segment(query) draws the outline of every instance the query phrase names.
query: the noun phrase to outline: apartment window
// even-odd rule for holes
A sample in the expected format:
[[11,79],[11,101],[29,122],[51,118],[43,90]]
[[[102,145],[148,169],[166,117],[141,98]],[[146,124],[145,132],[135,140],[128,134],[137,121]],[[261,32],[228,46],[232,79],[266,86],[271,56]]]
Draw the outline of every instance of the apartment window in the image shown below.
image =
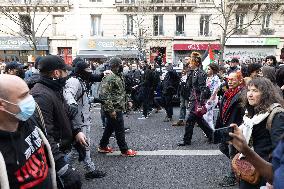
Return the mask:
[[32,33],[31,30],[31,19],[30,15],[19,15],[20,25],[22,33],[26,35],[30,35]]
[[133,35],[134,34],[133,29],[133,15],[127,15],[127,35]]
[[245,14],[243,13],[238,13],[240,14],[236,14],[236,29],[243,29],[244,24]]
[[135,3],[135,0],[125,0],[124,2],[127,4]]
[[264,14],[263,16],[262,29],[269,28],[270,24],[271,16],[271,14]]
[[66,35],[66,29],[63,23],[64,21],[64,16],[62,15],[54,15],[53,18],[53,35],[56,36],[62,36]]
[[209,23],[210,15],[201,15],[200,20],[200,35],[203,36],[209,36]]
[[155,15],[153,19],[153,20],[154,36],[163,35],[163,15]]
[[151,3],[163,3],[164,0],[151,0]]
[[91,15],[91,36],[98,36],[102,34],[101,31],[101,15]]
[[184,33],[184,23],[185,15],[177,15],[176,18],[176,35],[183,35]]
[[90,0],[90,2],[102,2],[102,0]]
[[200,2],[211,2],[213,0],[200,0]]

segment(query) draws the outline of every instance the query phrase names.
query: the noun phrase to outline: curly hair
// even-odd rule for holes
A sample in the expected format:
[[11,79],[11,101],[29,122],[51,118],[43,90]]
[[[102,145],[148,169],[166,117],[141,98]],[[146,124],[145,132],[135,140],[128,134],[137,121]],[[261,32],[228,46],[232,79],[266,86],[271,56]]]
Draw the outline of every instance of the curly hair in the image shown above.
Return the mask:
[[257,88],[260,92],[261,93],[260,104],[257,104],[259,105],[252,107],[254,106],[249,105],[247,97],[247,93],[244,93],[245,96],[243,97],[244,103],[243,103],[247,109],[248,111],[248,115],[251,117],[256,114],[262,113],[267,111],[270,106],[274,103],[278,103],[284,106],[284,101],[277,90],[273,84],[269,79],[262,77],[257,77],[248,82],[247,88],[248,87],[253,86]]
[[197,52],[192,52],[191,55],[191,62],[197,66],[199,66],[197,67],[201,66],[202,63],[201,58],[201,54]]
[[275,56],[271,55],[272,56],[267,56],[265,59],[265,61],[266,63],[268,59],[271,59],[273,61],[273,65],[276,66],[277,65],[277,61]]

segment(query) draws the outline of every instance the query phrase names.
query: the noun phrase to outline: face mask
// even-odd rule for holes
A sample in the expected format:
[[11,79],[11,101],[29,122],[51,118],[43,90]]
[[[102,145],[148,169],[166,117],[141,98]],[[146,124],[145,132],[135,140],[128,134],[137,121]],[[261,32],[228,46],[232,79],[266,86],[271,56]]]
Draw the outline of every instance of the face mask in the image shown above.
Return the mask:
[[22,121],[25,121],[29,119],[33,114],[35,110],[36,105],[35,102],[34,98],[30,95],[24,99],[17,104],[15,104],[5,100],[6,102],[19,107],[20,108],[20,112],[16,114],[8,111],[5,112],[11,113],[9,114],[13,115],[18,119]]
[[66,84],[67,78],[68,77],[64,77],[64,78],[53,79],[53,81],[57,83],[59,86],[63,88]]

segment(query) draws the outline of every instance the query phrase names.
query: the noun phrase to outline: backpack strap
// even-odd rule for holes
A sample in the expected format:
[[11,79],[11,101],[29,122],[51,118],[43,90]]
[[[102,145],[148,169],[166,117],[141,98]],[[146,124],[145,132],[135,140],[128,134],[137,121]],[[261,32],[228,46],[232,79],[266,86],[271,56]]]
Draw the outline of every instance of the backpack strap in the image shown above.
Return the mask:
[[56,175],[55,166],[55,162],[52,152],[51,147],[46,137],[40,128],[36,127],[37,130],[46,148],[47,152],[47,154],[50,164],[51,167],[49,169],[51,177],[52,187],[53,189],[57,189]]
[[275,115],[279,113],[284,112],[284,108],[282,108],[280,104],[276,103],[275,103],[271,105],[269,109],[270,114],[269,115],[267,120],[266,127],[269,131],[270,132],[271,132],[273,119],[274,119]]
[[47,135],[47,133],[45,124],[43,116],[40,108],[38,104],[36,102],[36,109],[39,116],[41,125],[39,126],[42,128],[40,128],[44,133],[46,137]]
[[9,186],[9,184],[7,172],[5,161],[3,156],[0,150],[0,188],[7,189],[11,188]]

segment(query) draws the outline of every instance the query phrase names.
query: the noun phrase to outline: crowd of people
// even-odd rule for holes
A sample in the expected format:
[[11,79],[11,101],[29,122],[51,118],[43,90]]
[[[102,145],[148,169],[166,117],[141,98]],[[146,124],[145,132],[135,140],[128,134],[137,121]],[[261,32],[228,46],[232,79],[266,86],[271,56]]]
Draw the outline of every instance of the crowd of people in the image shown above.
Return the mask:
[[[227,156],[230,167],[228,174],[219,183],[221,187],[233,186],[238,183],[240,189],[255,189],[264,186],[279,189],[284,188],[284,102],[284,66],[277,63],[276,59],[273,55],[266,58],[265,64],[254,63],[240,65],[239,60],[235,58],[230,61],[228,69],[212,62],[205,69],[202,65],[202,56],[197,52],[192,52],[183,65],[182,73],[177,73],[172,64],[165,63],[165,72],[158,64],[144,62],[128,64],[117,57],[112,58],[102,65],[90,65],[81,58],[74,59],[71,67],[65,64],[62,58],[52,55],[37,58],[34,65],[26,66],[17,62],[11,62],[1,67],[0,82],[0,188],[81,188],[82,182],[78,171],[73,168],[74,158],[78,153],[80,162],[84,163],[85,179],[104,178],[107,173],[97,169],[91,154],[93,141],[90,137],[91,128],[93,123],[90,108],[93,103],[101,104],[101,119],[104,131],[97,149],[99,153],[112,153],[113,149],[109,145],[110,138],[115,137],[122,156],[131,157],[136,156],[137,152],[128,146],[125,137],[126,129],[124,125],[124,115],[134,111],[142,113],[138,120],[147,122],[153,112],[157,113],[164,107],[166,114],[163,122],[168,122],[175,126],[185,126],[185,132],[182,142],[177,142],[177,146],[186,146],[191,145],[194,128],[196,124],[202,129],[209,143],[219,144],[220,151]],[[234,161],[249,163],[259,175],[256,182],[252,182],[245,177],[247,170],[242,169],[235,166]],[[177,122],[173,122],[173,102],[179,97],[180,109]]]

